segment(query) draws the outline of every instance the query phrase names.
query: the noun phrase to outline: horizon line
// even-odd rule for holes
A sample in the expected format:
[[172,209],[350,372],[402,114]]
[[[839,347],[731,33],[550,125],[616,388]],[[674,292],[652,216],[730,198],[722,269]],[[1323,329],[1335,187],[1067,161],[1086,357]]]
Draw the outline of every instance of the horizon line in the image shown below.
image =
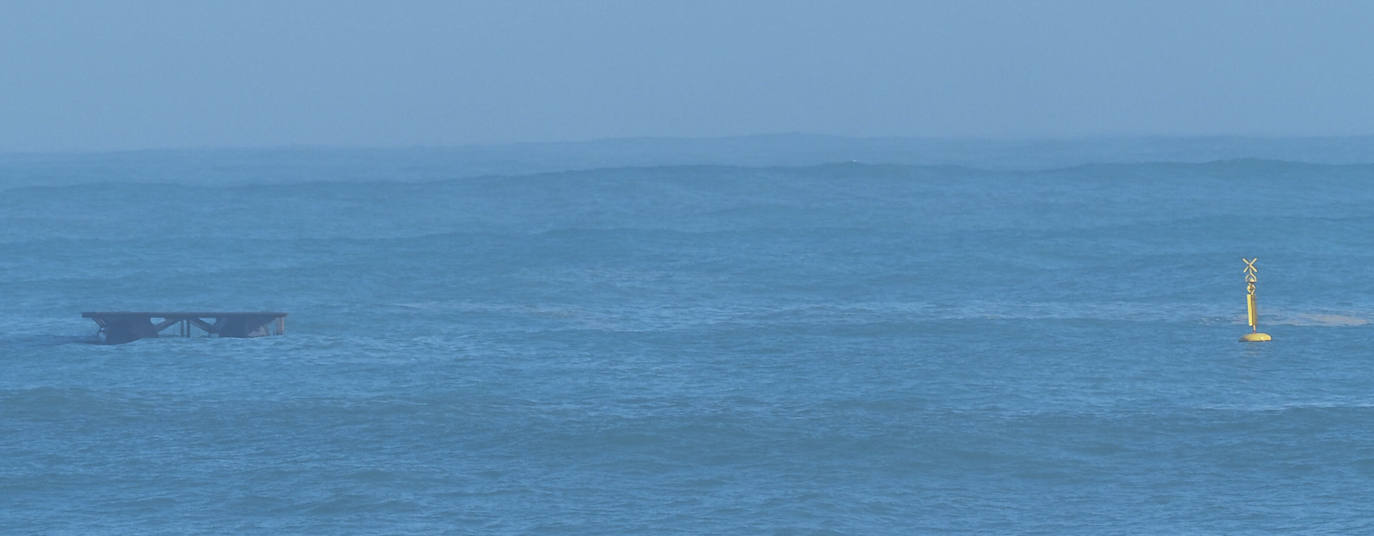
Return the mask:
[[572,146],[635,142],[703,142],[779,138],[803,138],[874,142],[881,141],[895,141],[939,143],[1000,144],[1076,143],[1110,141],[1177,141],[1200,140],[1273,141],[1374,139],[1374,133],[1357,134],[1286,135],[1224,134],[1097,134],[1050,136],[947,136],[891,135],[867,136],[793,131],[709,136],[652,135],[556,140],[503,141],[441,144],[329,144],[295,143],[273,144],[177,145],[122,148],[45,149],[31,150],[0,148],[0,156],[90,155],[159,152],[204,151],[280,151],[284,150],[319,151],[361,150],[366,151],[437,150],[489,150],[530,146]]

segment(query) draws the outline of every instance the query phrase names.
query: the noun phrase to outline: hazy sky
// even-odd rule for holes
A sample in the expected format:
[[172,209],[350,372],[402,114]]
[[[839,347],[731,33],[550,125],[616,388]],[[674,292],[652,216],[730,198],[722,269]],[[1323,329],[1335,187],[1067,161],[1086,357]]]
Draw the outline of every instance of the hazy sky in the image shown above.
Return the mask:
[[1374,2],[1072,2],[919,2],[693,1],[669,2],[263,1],[216,2],[0,2],[0,150],[85,150],[197,146],[346,145],[386,146],[570,140],[634,136],[711,136],[796,131],[860,136],[1033,137],[1158,134],[1337,135],[1374,133]]

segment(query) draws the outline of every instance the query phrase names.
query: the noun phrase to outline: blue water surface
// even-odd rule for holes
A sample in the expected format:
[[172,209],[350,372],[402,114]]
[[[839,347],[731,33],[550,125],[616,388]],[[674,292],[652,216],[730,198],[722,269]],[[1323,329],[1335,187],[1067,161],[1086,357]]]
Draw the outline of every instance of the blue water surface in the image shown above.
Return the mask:
[[[430,167],[418,178],[395,156],[396,180],[315,174],[256,181],[269,156],[247,152],[214,172],[233,181],[145,180],[149,159],[52,182],[12,176],[0,185],[0,532],[11,534],[382,534],[415,533],[532,534],[1169,534],[1369,533],[1374,523],[1374,376],[1369,365],[1374,303],[1374,167],[1256,160],[1078,165],[1045,170],[849,163],[776,167],[654,166],[503,175]],[[286,336],[256,339],[162,338],[114,346],[90,344],[96,328],[82,310],[288,310]],[[1275,341],[1245,345],[1243,257],[1258,256],[1261,326]]]

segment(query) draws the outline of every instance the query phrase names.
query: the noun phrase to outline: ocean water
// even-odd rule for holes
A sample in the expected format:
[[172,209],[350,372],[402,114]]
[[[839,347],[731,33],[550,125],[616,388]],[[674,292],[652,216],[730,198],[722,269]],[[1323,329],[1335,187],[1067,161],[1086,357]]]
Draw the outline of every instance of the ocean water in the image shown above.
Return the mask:
[[[431,166],[419,174],[398,156],[360,178],[330,166],[264,181],[272,165],[249,152],[236,164],[206,166],[214,181],[158,173],[158,154],[110,166],[9,165],[0,187],[0,531],[7,534],[942,534],[1353,534],[1374,532],[1374,278],[1374,166],[1248,159],[1193,163],[1120,163],[1020,169],[856,163],[784,166],[673,165],[491,175]],[[81,310],[287,310],[287,335],[260,339],[164,338],[113,346],[91,344],[96,329]],[[1273,343],[1245,345],[1243,256],[1258,258],[1260,318]]]

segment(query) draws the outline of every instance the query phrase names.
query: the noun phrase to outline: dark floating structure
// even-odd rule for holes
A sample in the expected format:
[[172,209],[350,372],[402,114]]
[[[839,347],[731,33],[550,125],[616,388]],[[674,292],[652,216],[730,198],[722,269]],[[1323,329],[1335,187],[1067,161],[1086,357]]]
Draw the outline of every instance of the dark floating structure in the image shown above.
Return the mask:
[[285,334],[284,320],[288,313],[280,312],[83,312],[82,317],[93,319],[100,327],[99,334],[104,344],[120,344],[144,338],[158,338],[162,331],[174,325],[179,325],[179,336],[192,337],[193,327],[198,328],[208,336],[244,338]]

